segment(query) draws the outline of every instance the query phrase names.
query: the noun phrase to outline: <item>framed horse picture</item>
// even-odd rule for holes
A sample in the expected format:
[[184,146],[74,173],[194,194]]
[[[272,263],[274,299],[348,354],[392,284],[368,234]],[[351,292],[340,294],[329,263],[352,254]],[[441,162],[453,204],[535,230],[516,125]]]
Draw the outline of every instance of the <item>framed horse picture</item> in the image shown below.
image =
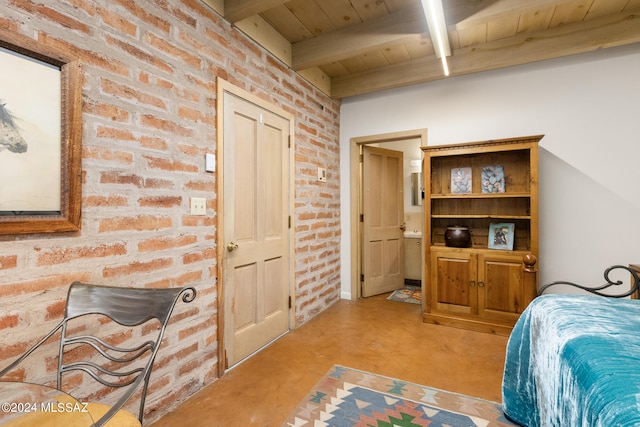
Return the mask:
[[81,137],[82,133],[81,100],[81,73],[80,62],[72,53],[39,43],[35,40],[0,28],[0,79],[3,83],[0,92],[0,234],[71,232],[80,230],[81,204]]

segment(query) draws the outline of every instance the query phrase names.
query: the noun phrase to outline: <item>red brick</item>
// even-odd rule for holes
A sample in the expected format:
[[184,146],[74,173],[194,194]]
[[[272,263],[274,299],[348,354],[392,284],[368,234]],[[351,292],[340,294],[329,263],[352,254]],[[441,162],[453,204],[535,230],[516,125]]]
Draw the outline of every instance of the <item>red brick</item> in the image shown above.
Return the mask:
[[31,279],[7,283],[0,285],[0,300],[6,297],[51,291],[59,289],[64,293],[70,284],[75,280],[88,282],[90,277],[89,273],[75,272],[61,274],[48,276],[44,275]]
[[[183,286],[196,283],[202,280],[202,273],[199,269],[198,271],[186,272],[180,275],[175,281],[177,286]],[[202,289],[198,292],[202,293]]]
[[117,107],[113,105],[94,103],[87,102],[84,106],[84,112],[94,114],[101,117],[107,118],[115,122],[125,122],[130,118],[130,114],[127,110]]
[[215,259],[217,255],[215,249],[211,248],[210,249],[206,249],[200,252],[187,254],[183,256],[183,264],[189,264],[207,259]]
[[47,314],[45,317],[46,320],[53,320],[57,319],[61,320],[63,318],[66,305],[66,300],[59,300],[59,301],[52,303],[46,308]]
[[[128,43],[126,43],[118,39],[111,37],[107,37],[106,39],[108,43],[127,53],[132,56],[137,58],[165,72],[171,73],[173,70],[171,66],[157,57],[148,53],[141,49]],[[153,100],[153,98],[147,96],[141,99]],[[142,96],[139,93],[138,96]]]
[[130,0],[112,0],[113,3],[116,3],[127,10],[132,14],[146,23],[163,32],[168,35],[170,31],[171,25],[167,20],[151,14],[146,11],[146,7],[140,6]]
[[145,104],[163,109],[167,108],[165,102],[157,96],[152,95],[136,89],[131,86],[128,86],[120,84],[108,79],[101,79],[101,87],[104,92],[124,99],[133,100]]
[[116,196],[88,196],[83,199],[83,206],[88,207],[102,207],[100,206],[109,207],[122,207],[128,205],[128,199],[123,196],[114,195]]
[[116,243],[111,245],[102,244],[95,247],[62,247],[53,248],[38,254],[37,265],[52,265],[56,264],[67,263],[73,260],[92,258],[100,258],[127,255],[126,243]]
[[6,30],[12,33],[19,33],[19,24],[12,20],[4,17],[0,17],[0,26]]
[[110,278],[126,276],[139,273],[147,273],[170,267],[173,263],[170,258],[163,258],[161,259],[157,259],[145,262],[133,262],[128,264],[103,268],[102,275],[105,278]]
[[13,255],[9,256],[0,256],[0,270],[12,269],[17,267],[17,259],[18,259],[16,255]]
[[38,41],[43,44],[53,48],[72,53],[74,57],[81,59],[86,63],[91,64],[118,75],[128,75],[128,67],[124,64],[112,58],[108,60],[103,57],[94,54],[89,50],[83,49],[68,42],[66,38],[59,39],[42,32],[38,34]]
[[171,133],[176,135],[188,137],[193,135],[193,130],[168,119],[163,119],[159,117],[149,114],[141,116],[141,123],[145,126],[153,129]]
[[136,139],[132,132],[128,130],[124,130],[110,127],[103,126],[99,126],[97,131],[96,136],[102,138],[113,139],[127,141],[135,141]]
[[91,26],[83,23],[69,16],[59,12],[44,5],[40,5],[28,0],[23,0],[17,3],[23,10],[35,15],[39,15],[52,22],[55,22],[68,29],[74,30],[82,33],[89,34],[91,31]]
[[158,169],[167,171],[198,172],[198,167],[192,164],[188,164],[183,162],[179,162],[172,159],[155,158],[153,157],[145,156],[148,166],[153,169]]
[[149,178],[144,180],[143,185],[144,189],[172,189],[175,187],[175,183],[172,181],[167,179]]
[[127,185],[131,184],[137,187],[143,187],[143,179],[141,176],[133,174],[123,174],[119,172],[115,171],[109,171],[107,172],[101,172],[100,177],[100,184],[122,184]]
[[100,160],[105,161],[111,161],[127,165],[133,163],[133,156],[131,152],[118,151],[104,148],[100,147],[83,147],[83,158]]
[[183,63],[188,66],[199,69],[202,65],[202,61],[200,57],[185,50],[178,48],[172,41],[158,37],[154,33],[146,32],[143,38],[144,43],[166,53],[172,57],[177,58]]
[[198,368],[202,365],[203,360],[199,359],[195,359],[183,364],[182,364],[178,371],[179,375],[182,376],[187,374]]
[[215,191],[216,185],[215,181],[211,180],[206,181],[189,181],[184,184],[184,188],[189,190],[200,191]]
[[0,329],[3,329],[12,328],[18,325],[19,319],[19,315],[15,314],[9,314],[11,315],[6,315],[0,316]]
[[133,230],[137,231],[148,230],[159,230],[168,228],[172,226],[172,220],[168,217],[145,216],[130,217],[120,217],[104,219],[100,221],[99,232],[122,231]]
[[197,242],[197,236],[193,235],[184,235],[174,238],[161,237],[142,241],[138,244],[138,250],[141,252],[145,252],[163,250],[182,247],[192,245]]
[[143,197],[138,200],[140,206],[154,207],[161,208],[172,208],[181,206],[182,202],[182,196],[152,196],[150,197]]
[[147,148],[152,149],[164,151],[167,149],[168,145],[167,141],[161,138],[145,136],[141,136],[139,139],[140,144],[143,148]]
[[98,11],[98,15],[103,21],[103,22],[119,32],[126,34],[130,36],[136,36],[138,28],[135,24],[128,19],[119,14],[112,12],[105,8],[100,8]]

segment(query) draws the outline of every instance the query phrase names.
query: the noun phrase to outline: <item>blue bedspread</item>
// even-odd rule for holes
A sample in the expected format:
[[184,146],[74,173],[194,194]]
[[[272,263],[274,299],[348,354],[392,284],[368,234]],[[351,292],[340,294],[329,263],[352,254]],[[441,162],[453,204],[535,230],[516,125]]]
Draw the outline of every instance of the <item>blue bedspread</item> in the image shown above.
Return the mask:
[[577,295],[545,295],[535,299],[523,313],[514,328],[508,341],[502,392],[504,413],[514,421],[529,427],[548,426],[585,427],[640,426],[640,301]]

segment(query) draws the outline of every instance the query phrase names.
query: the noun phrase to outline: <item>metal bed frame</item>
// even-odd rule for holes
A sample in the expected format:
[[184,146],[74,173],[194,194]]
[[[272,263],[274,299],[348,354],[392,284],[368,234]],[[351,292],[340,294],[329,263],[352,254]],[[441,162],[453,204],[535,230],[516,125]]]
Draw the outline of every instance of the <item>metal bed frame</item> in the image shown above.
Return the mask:
[[[606,282],[602,285],[593,287],[577,284],[573,282],[563,281],[554,281],[541,286],[538,292],[538,295],[543,295],[549,288],[560,285],[566,285],[580,289],[599,296],[614,298],[622,298],[637,295],[640,291],[640,277],[637,271],[629,267],[621,265],[614,265],[604,270],[604,278]],[[632,284],[630,288],[624,292],[616,293],[601,292],[603,291],[616,286],[620,286],[627,282],[620,280],[615,281],[610,278],[610,273],[615,270],[625,270],[629,272],[632,278]]]

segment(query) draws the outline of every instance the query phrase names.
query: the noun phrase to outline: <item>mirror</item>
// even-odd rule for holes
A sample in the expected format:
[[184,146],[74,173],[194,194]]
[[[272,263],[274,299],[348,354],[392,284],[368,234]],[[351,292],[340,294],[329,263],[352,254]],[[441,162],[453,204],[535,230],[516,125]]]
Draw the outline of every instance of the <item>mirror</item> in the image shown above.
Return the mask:
[[411,181],[412,203],[413,206],[421,206],[423,197],[422,178],[422,172],[415,172],[411,174]]

